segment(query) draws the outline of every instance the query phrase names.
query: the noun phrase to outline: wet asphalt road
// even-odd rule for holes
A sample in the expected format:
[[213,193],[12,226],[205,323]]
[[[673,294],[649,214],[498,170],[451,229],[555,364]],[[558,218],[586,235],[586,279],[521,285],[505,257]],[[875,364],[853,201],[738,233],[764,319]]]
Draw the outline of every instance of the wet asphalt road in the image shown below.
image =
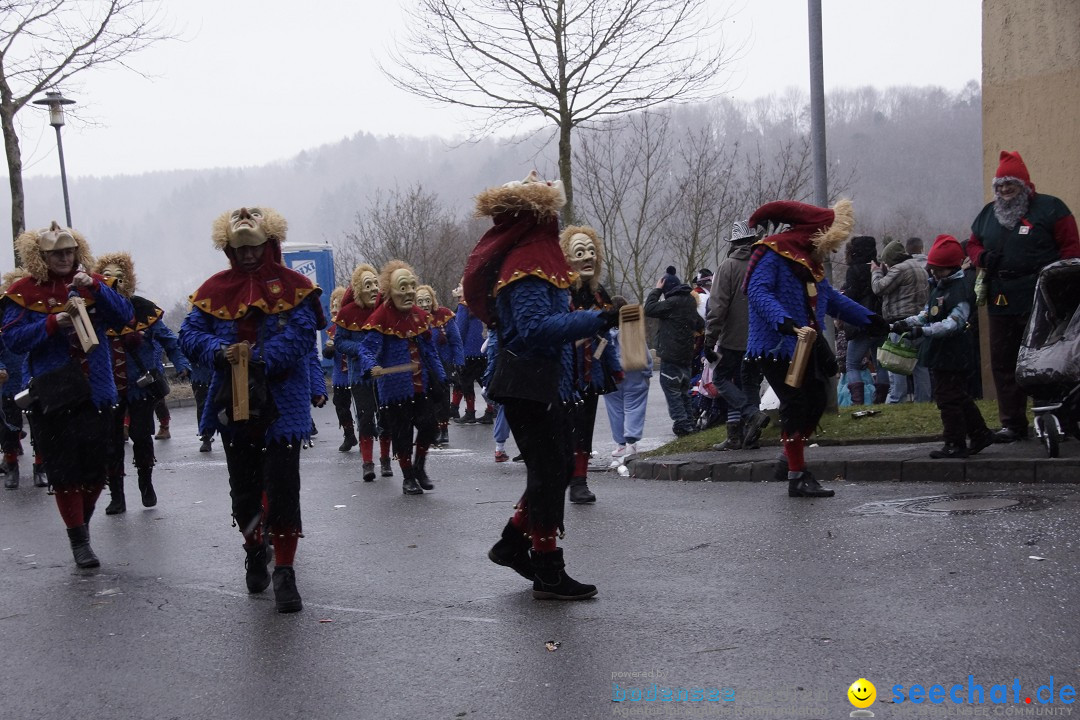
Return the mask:
[[[94,571],[76,570],[52,499],[33,487],[0,492],[0,598],[1,718],[585,718],[641,716],[837,718],[851,711],[846,688],[861,676],[877,685],[876,717],[934,717],[959,707],[889,704],[892,685],[968,683],[1021,683],[1021,702],[1053,676],[1057,687],[1080,684],[1078,593],[1080,494],[1075,486],[838,483],[836,499],[812,501],[789,499],[778,484],[644,482],[599,472],[590,480],[600,502],[567,510],[566,554],[571,575],[600,587],[596,600],[577,603],[534,602],[527,582],[484,557],[523,487],[523,465],[493,463],[489,426],[451,428],[452,449],[435,452],[430,463],[437,490],[418,498],[403,497],[399,478],[360,483],[358,455],[340,453],[332,409],[316,411],[321,431],[314,449],[304,450],[302,500],[306,537],[299,546],[296,574],[306,609],[288,617],[274,613],[271,591],[253,597],[245,593],[240,535],[230,524],[223,451],[198,454],[192,408],[174,410],[173,440],[158,443],[158,508],[144,511],[130,486],[126,516],[95,516],[90,531],[103,567]],[[963,492],[1003,493],[1017,502],[998,512],[947,514],[944,506],[901,500]],[[729,701],[670,704],[612,700],[654,682],[661,688],[717,688]],[[597,449],[609,450],[601,417]],[[995,495],[987,507],[1011,504]],[[658,395],[650,415],[664,412]]]

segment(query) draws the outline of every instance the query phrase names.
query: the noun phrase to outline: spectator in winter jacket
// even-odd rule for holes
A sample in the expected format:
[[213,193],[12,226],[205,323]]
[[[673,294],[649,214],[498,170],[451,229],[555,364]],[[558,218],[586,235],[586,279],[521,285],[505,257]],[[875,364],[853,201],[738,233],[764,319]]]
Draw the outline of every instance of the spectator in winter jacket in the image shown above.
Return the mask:
[[[641,370],[624,371],[624,380],[616,385],[616,389],[604,396],[605,407],[613,440],[616,446],[612,453],[612,463],[616,467],[637,454],[638,450],[636,444],[643,436],[648,393],[653,370],[651,354],[647,354],[647,367]],[[618,329],[611,332],[613,346],[621,366],[622,357]],[[617,295],[612,300],[613,308],[617,310],[628,303],[624,297]]]
[[693,363],[695,358],[694,335],[704,329],[704,323],[697,310],[690,286],[679,279],[673,266],[669,266],[648,296],[644,305],[644,315],[660,320],[657,335],[657,351],[661,361],[660,374],[660,383],[665,395],[674,434],[681,436],[691,434],[694,430],[692,405],[689,394]]
[[743,220],[733,223],[728,254],[721,264],[714,279],[706,323],[704,350],[707,361],[716,364],[713,374],[713,382],[727,406],[727,441],[713,446],[717,450],[732,450],[756,446],[762,430],[769,424],[769,417],[759,411],[761,375],[753,361],[744,359],[746,352],[748,321],[748,304],[742,286],[751,251],[751,245],[758,237]]
[[[872,290],[871,265],[877,254],[875,238],[868,236],[852,237],[847,247],[848,266],[842,291],[849,298],[874,312],[880,307],[880,302]],[[873,335],[868,327],[845,327],[848,343],[846,366],[847,384],[851,394],[853,405],[859,406],[864,404],[865,396],[862,372],[865,361],[876,362],[876,350],[884,341],[884,335]],[[884,404],[889,388],[889,375],[885,369],[879,367],[874,378],[873,404]]]
[[1080,241],[1075,218],[1065,203],[1056,197],[1036,192],[1025,163],[1018,152],[1002,151],[992,187],[996,199],[984,207],[972,224],[972,233],[966,248],[968,256],[984,271],[988,287],[987,297],[990,362],[997,395],[999,418],[1003,427],[996,433],[998,442],[1010,442],[1028,436],[1028,422],[1026,412],[1027,394],[1016,384],[1015,373],[1017,356],[1033,303],[1035,285],[1039,270],[1058,259],[1080,257]]
[[[900,241],[892,241],[881,252],[881,263],[871,262],[871,288],[881,301],[881,316],[889,323],[894,323],[918,313],[926,304],[929,292],[929,285],[924,265],[907,253]],[[916,402],[930,402],[931,389],[929,368],[918,362],[913,371],[915,390],[914,398]],[[890,386],[887,401],[891,404],[902,402],[907,394],[907,376],[889,371]],[[917,338],[914,342],[917,348],[923,341]]]
[[962,268],[965,256],[959,242],[951,236],[941,235],[935,241],[928,255],[927,266],[934,278],[935,284],[927,305],[917,314],[897,322],[893,329],[899,332],[908,332],[925,340],[920,350],[920,360],[929,367],[934,377],[934,396],[941,416],[945,443],[942,449],[930,452],[930,458],[964,458],[974,454],[994,443],[994,435],[987,427],[976,404],[967,391],[967,375],[975,370],[972,337],[967,324],[973,308]]

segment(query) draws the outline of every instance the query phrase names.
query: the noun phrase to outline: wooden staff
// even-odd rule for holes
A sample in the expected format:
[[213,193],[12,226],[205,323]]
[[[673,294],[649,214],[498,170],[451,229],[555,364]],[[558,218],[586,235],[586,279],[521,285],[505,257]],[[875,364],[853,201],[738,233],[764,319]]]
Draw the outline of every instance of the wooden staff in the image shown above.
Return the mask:
[[619,339],[621,351],[621,363],[624,372],[644,370],[648,365],[648,351],[645,334],[645,324],[642,306],[637,304],[632,305],[628,304],[619,309]]
[[812,328],[807,327],[800,334],[785,380],[785,384],[794,388],[800,388],[803,384],[806,368],[812,353],[813,346],[818,333]]
[[250,420],[249,394],[249,369],[250,347],[247,343],[239,343],[235,345],[237,355],[237,361],[231,364],[232,394],[232,400],[233,422]]
[[99,345],[99,339],[90,319],[84,299],[77,294],[69,298],[66,309],[70,316],[81,347],[84,353],[88,354]]
[[409,373],[415,373],[419,368],[419,364],[414,362],[386,367],[376,366],[371,369],[371,377],[378,377],[391,374],[408,372]]

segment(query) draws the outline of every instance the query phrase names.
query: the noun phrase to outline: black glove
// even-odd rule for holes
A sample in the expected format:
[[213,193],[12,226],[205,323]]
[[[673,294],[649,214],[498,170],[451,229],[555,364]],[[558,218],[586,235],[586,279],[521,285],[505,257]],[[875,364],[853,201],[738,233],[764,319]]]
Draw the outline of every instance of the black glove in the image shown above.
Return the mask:
[[910,338],[915,339],[922,337],[924,334],[924,330],[923,326],[917,325],[913,325],[908,332]]
[[781,335],[797,335],[797,327],[794,322],[790,317],[785,317],[784,321],[778,325],[778,330]]
[[313,395],[312,398],[312,405],[316,408],[321,408],[325,406],[327,401],[327,395]]
[[706,359],[709,363],[714,363],[718,361],[719,357],[717,353],[711,348],[707,348],[703,351]]
[[214,364],[216,368],[226,370],[232,366],[226,358],[224,347],[223,347],[214,352]]
[[875,313],[869,317],[869,331],[872,336],[882,336],[887,335],[890,330],[889,324],[879,315]]
[[322,354],[324,358],[329,359],[333,359],[335,355],[335,349],[334,345],[327,344],[322,347]]
[[1003,257],[999,252],[987,250],[983,250],[978,257],[978,265],[986,270],[986,272],[992,275],[997,273],[1000,268]]
[[901,334],[907,332],[910,327],[905,319],[900,321],[894,322],[891,327],[891,331],[895,333]]
[[603,324],[600,330],[607,330],[618,326],[619,322],[619,311],[612,309],[608,310],[599,311],[598,317],[602,320]]

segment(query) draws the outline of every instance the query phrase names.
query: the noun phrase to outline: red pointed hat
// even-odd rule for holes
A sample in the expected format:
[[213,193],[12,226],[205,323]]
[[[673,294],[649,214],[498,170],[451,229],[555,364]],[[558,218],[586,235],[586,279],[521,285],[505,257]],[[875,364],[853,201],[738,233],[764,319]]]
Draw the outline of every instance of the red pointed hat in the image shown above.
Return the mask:
[[806,267],[818,282],[824,277],[824,267],[822,259],[827,253],[837,249],[850,236],[854,221],[851,201],[841,200],[832,208],[824,208],[796,201],[774,201],[759,207],[748,220],[750,227],[789,226],[784,231],[767,236],[756,244],[766,246],[785,257]]
[[996,185],[1000,181],[1011,179],[1019,180],[1028,188],[1029,192],[1035,192],[1035,186],[1031,181],[1028,169],[1019,152],[1017,151],[1012,152],[1003,150],[1000,154],[999,161],[999,165],[994,179]]
[[927,266],[946,268],[958,267],[962,266],[965,256],[965,252],[957,239],[950,235],[937,235],[927,256]]

